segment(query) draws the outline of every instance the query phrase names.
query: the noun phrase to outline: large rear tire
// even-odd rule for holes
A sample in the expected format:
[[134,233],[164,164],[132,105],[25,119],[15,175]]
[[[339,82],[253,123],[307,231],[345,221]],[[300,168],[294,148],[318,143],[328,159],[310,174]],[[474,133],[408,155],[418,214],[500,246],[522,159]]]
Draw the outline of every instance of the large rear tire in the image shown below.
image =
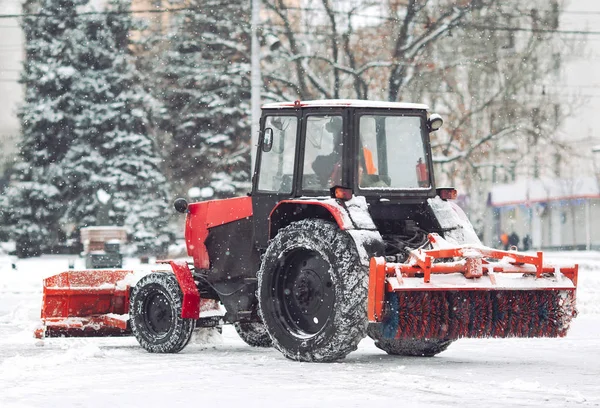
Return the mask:
[[261,317],[269,334],[273,340],[273,345],[289,359],[300,361],[329,362],[344,358],[347,354],[356,349],[359,342],[365,337],[368,324],[367,316],[368,270],[361,262],[354,242],[350,236],[334,224],[321,220],[301,220],[283,228],[271,242],[264,256],[261,268],[258,274],[259,286],[258,293]]
[[176,353],[182,350],[189,342],[195,327],[195,319],[185,319],[181,317],[183,295],[175,276],[169,273],[152,273],[142,278],[133,289],[130,298],[130,319],[132,332],[141,346],[149,352],[160,353]]
[[370,325],[368,329],[368,334],[374,341],[375,346],[380,349],[391,355],[427,357],[432,357],[446,350],[452,342],[451,340],[431,339],[388,339],[383,336],[380,328],[376,325]]
[[265,327],[262,323],[258,322],[236,322],[234,326],[238,334],[243,341],[247,344],[253,347],[266,347],[264,348],[272,347],[272,341]]

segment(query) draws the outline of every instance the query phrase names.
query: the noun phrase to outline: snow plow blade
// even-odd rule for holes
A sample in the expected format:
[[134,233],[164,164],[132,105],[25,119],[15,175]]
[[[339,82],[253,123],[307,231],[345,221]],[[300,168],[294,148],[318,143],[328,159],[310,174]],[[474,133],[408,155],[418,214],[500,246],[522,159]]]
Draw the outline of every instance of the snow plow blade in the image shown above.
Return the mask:
[[571,320],[576,316],[575,297],[577,283],[578,265],[566,267],[556,267],[543,264],[543,254],[531,255],[510,251],[502,251],[475,245],[453,246],[436,234],[429,234],[432,250],[412,250],[406,263],[387,263],[383,257],[372,258],[370,262],[368,315],[370,323],[381,323],[384,337],[402,339],[446,339],[496,337],[562,337],[567,333]]
[[86,270],[63,272],[45,279],[43,285],[43,296],[41,316],[43,327],[34,332],[36,338],[51,337],[117,336],[131,334],[128,324],[129,300],[129,285],[126,278],[133,276],[134,272],[126,270]]

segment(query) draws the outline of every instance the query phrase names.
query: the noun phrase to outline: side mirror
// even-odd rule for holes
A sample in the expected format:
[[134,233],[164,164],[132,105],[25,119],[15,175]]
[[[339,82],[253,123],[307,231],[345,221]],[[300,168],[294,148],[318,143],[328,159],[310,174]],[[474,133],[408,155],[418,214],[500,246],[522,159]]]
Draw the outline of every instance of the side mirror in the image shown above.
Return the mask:
[[262,144],[262,150],[263,152],[267,152],[271,151],[273,143],[273,132],[272,128],[266,128],[263,133]]
[[431,114],[427,122],[428,128],[429,128],[429,132],[434,132],[438,130],[442,127],[443,123],[443,119],[442,118],[439,114]]
[[179,198],[174,201],[174,207],[177,212],[182,213],[186,213],[188,209],[188,202],[183,198]]

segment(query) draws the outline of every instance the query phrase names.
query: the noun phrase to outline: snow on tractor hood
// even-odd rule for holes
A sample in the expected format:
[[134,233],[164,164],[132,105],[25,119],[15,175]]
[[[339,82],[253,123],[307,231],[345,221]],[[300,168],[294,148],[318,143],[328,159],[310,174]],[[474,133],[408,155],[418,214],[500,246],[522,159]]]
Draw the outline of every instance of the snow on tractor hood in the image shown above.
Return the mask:
[[463,210],[454,202],[442,200],[438,195],[436,197],[428,199],[428,203],[440,225],[447,232],[444,232],[444,238],[448,241],[457,245],[472,244],[481,245],[481,241],[474,230],[472,225]]

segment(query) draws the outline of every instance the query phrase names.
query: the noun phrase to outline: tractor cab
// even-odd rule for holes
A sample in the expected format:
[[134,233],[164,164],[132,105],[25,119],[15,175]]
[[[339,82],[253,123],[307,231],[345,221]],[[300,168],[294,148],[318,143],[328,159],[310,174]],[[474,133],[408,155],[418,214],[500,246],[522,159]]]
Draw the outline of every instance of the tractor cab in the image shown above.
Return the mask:
[[358,195],[374,196],[403,195],[430,197],[435,195],[430,156],[429,133],[432,129],[426,105],[414,104],[340,100],[336,101],[324,101],[268,104],[263,106],[263,115],[261,119],[261,135],[254,178],[253,193],[292,197],[329,196],[331,188],[337,186],[352,190]]
[[[439,115],[428,115],[427,106],[421,104],[342,100],[327,100],[263,105],[260,137],[253,182],[252,202],[254,215],[255,243],[258,248],[266,248],[268,239],[275,235],[267,233],[274,220],[270,218],[272,210],[284,200],[303,198],[308,199],[361,196],[374,203],[372,210],[378,213],[380,200],[396,202],[397,211],[412,211],[406,206],[407,200],[422,203],[436,195],[430,151],[429,133],[442,125]],[[292,215],[286,214],[286,225]],[[310,217],[325,217],[314,213]],[[381,218],[389,218],[386,213]]]

